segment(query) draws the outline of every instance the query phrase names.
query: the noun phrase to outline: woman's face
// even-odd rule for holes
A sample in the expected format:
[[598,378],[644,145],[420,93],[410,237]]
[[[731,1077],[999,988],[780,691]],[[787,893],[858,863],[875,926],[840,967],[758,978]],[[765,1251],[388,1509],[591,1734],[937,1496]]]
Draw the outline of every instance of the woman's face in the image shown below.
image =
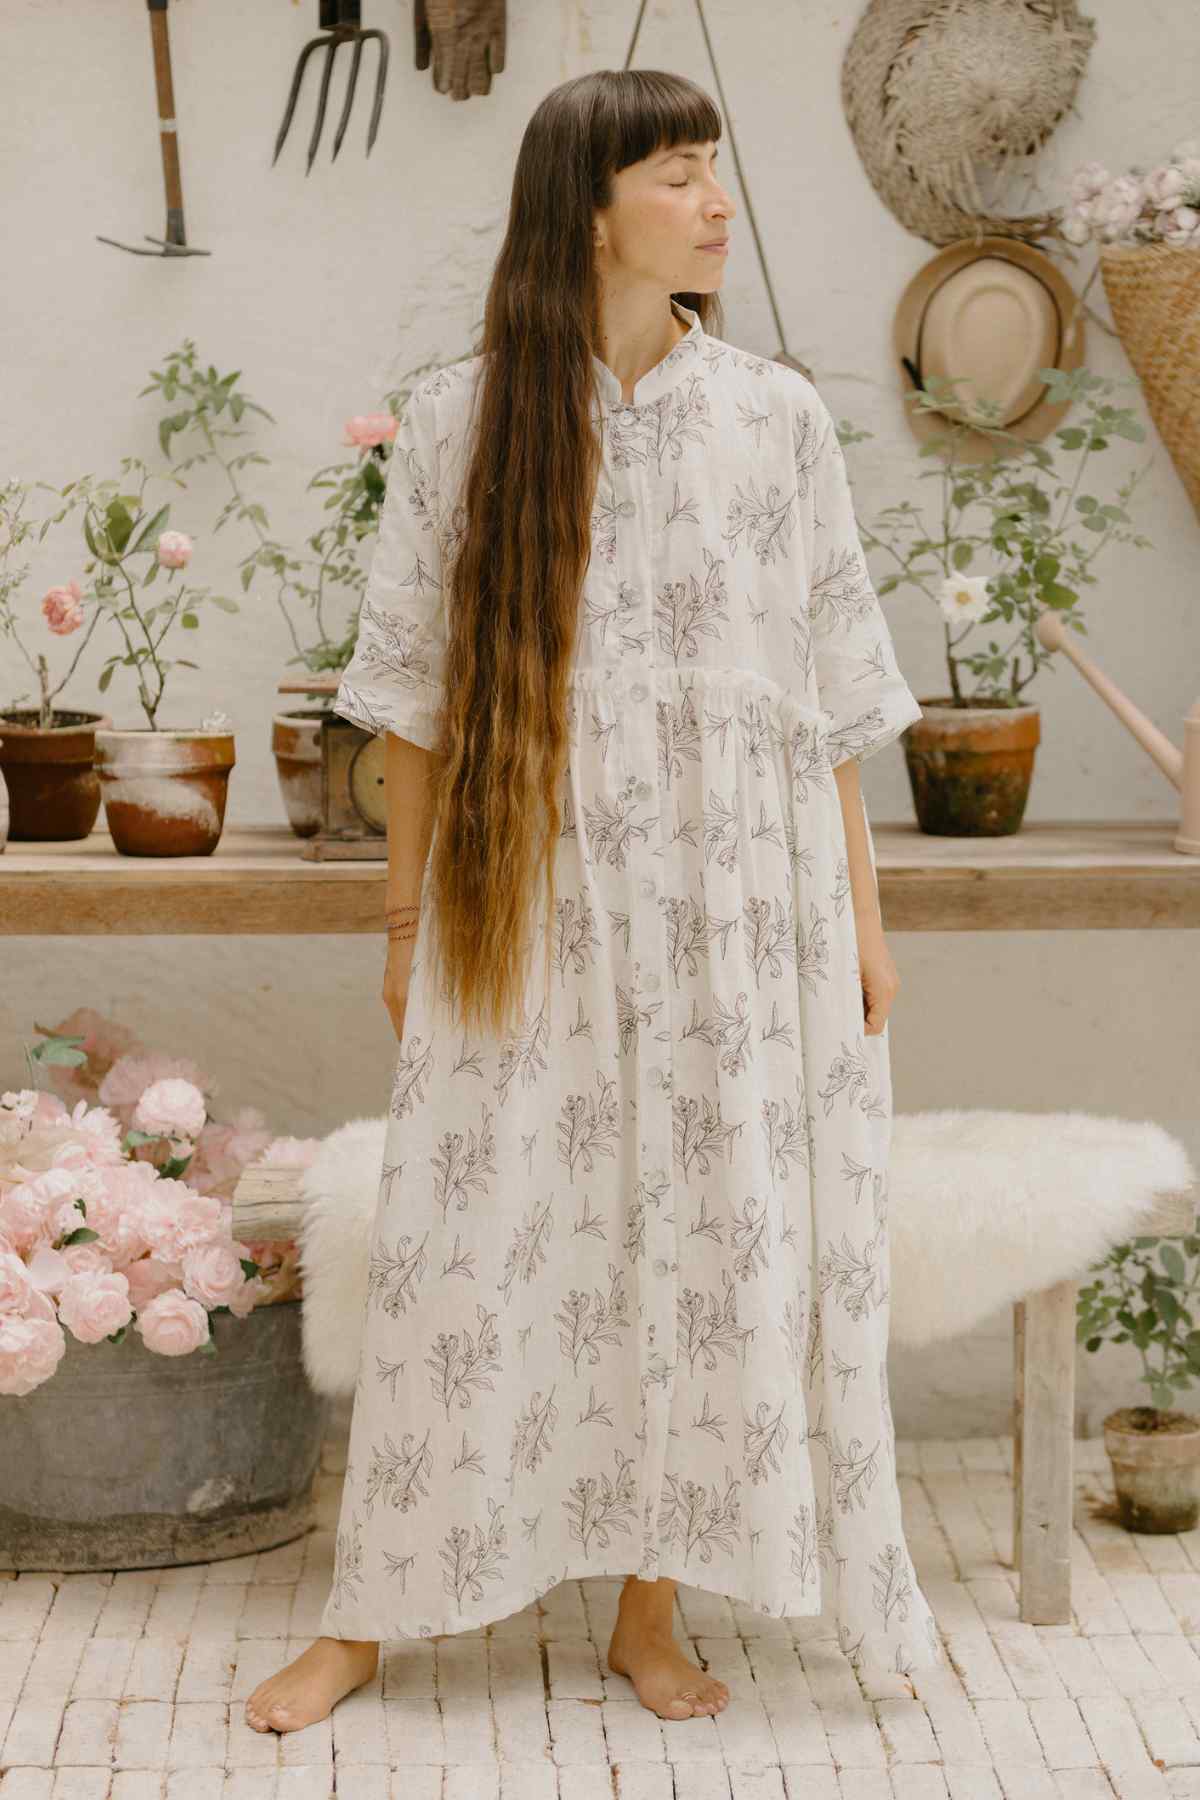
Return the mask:
[[612,205],[596,213],[596,229],[602,241],[596,252],[600,272],[654,282],[668,293],[711,291],[720,288],[729,249],[703,248],[714,240],[726,240],[736,204],[716,176],[717,146],[711,141],[706,144],[686,144],[659,150],[614,175]]

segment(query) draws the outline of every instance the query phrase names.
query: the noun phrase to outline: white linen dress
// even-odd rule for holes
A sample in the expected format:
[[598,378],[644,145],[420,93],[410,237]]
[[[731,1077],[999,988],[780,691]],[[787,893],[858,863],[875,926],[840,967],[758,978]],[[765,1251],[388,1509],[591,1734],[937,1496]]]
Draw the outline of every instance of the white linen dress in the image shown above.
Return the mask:
[[[538,940],[520,1029],[503,1040],[465,1034],[428,972],[429,909],[422,916],[391,1100],[345,1490],[324,1633],[373,1641],[454,1633],[508,1616],[566,1578],[667,1575],[777,1617],[825,1612],[854,1667],[901,1673],[944,1660],[903,1533],[887,1376],[890,1083],[888,1033],[866,1036],[842,813],[831,766],[873,754],[920,716],[866,570],[835,425],[814,386],[796,371],[705,334],[695,311],[676,305],[689,331],[623,401],[619,380],[594,358],[603,451],[573,672],[549,992]],[[462,525],[456,503],[478,357],[441,369],[414,391],[396,437],[355,653],[340,684],[335,710],[367,729],[434,745],[446,635],[443,580]]]

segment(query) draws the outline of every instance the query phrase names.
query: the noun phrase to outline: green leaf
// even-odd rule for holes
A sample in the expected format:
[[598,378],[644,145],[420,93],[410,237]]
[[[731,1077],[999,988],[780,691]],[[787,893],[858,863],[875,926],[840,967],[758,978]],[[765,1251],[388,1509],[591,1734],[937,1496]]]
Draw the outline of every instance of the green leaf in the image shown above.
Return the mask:
[[952,562],[955,569],[960,570],[966,569],[972,562],[974,553],[973,546],[966,542],[960,541],[955,544],[952,556]]
[[134,520],[120,496],[114,496],[106,509],[107,535],[117,556],[121,556],[124,552],[133,530]]
[[247,1280],[251,1280],[259,1274],[260,1270],[260,1266],[253,1260],[243,1258],[239,1260],[244,1275]]
[[181,616],[180,623],[183,628],[190,629],[194,629],[198,628],[200,622],[198,616],[193,612],[186,612]]
[[121,1326],[116,1332],[107,1335],[107,1341],[116,1345],[122,1343],[127,1334],[128,1326]]
[[99,1232],[85,1226],[80,1226],[63,1239],[64,1248],[98,1240]]
[[159,510],[149,521],[139,534],[137,540],[130,548],[130,554],[137,552],[146,544],[148,539],[157,537],[166,526],[170,510],[170,502],[162,506]]
[[1177,1282],[1185,1283],[1187,1276],[1186,1264],[1178,1248],[1173,1244],[1165,1241],[1159,1245],[1159,1257],[1168,1275]]

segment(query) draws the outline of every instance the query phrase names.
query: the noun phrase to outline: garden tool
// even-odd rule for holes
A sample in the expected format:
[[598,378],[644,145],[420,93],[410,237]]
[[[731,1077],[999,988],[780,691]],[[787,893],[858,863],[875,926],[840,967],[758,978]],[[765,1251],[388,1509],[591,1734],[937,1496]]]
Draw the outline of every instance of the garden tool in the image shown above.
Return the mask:
[[168,0],[147,0],[151,32],[166,202],[166,238],[157,238],[145,233],[146,242],[159,246],[156,250],[148,250],[97,234],[98,240],[134,254],[168,256],[208,255],[210,251],[187,245],[186,241],[171,66],[167,13]]
[[504,70],[506,50],[506,0],[414,0],[415,67],[422,71],[432,64],[434,89],[457,100],[490,93],[492,75]]
[[316,117],[308,148],[306,175],[311,171],[321,135],[334,60],[338,49],[344,43],[352,43],[354,48],[342,112],[333,143],[331,161],[336,159],[348,124],[353,104],[364,41],[370,38],[378,40],[380,54],[365,154],[370,154],[378,132],[388,63],[388,39],[380,29],[361,26],[361,0],[319,0],[319,29],[329,34],[311,39],[304,46],[296,63],[282,123],[277,136],[272,164],[276,162],[289,130],[307,61],[315,49],[324,48],[326,53],[318,97]]

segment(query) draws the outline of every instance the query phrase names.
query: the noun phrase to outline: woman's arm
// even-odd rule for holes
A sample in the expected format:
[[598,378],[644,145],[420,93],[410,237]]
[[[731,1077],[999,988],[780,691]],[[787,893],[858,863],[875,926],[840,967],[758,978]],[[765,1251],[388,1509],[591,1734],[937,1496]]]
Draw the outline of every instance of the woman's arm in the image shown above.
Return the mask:
[[[419,900],[422,878],[432,838],[434,819],[431,782],[437,754],[388,730],[385,739],[385,783],[388,861],[385,907],[417,904]],[[402,1036],[415,934],[415,930],[405,939],[392,939],[388,942],[383,994],[398,1039]]]
[[860,763],[851,755],[833,769],[842,810],[864,1003],[864,1030],[874,1036],[884,1029],[900,980],[884,936],[876,877],[872,866],[860,782]]

